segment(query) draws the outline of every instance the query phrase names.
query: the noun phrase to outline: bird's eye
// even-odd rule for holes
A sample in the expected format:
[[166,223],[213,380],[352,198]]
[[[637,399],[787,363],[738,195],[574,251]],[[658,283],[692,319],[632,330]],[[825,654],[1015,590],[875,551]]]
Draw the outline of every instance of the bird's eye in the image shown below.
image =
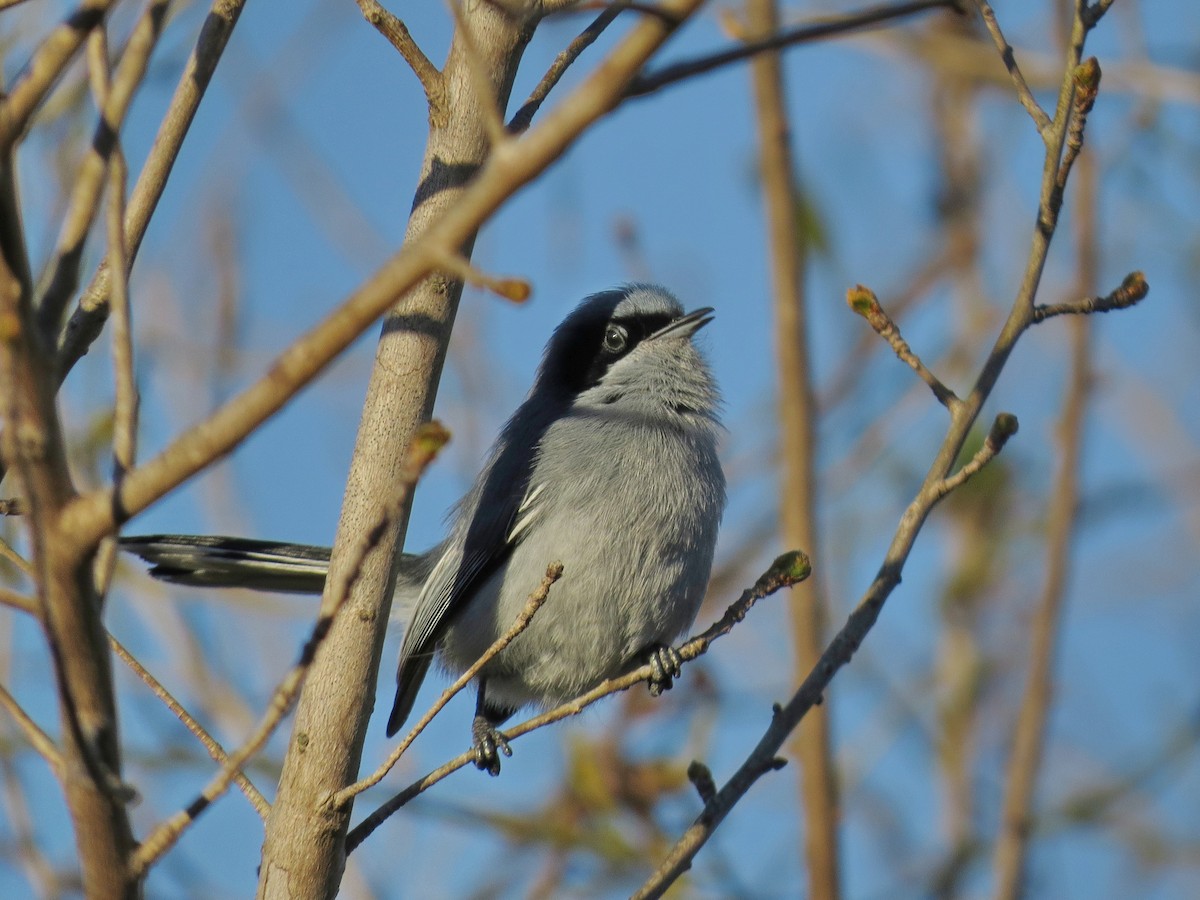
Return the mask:
[[617,354],[625,350],[627,343],[628,336],[626,331],[622,326],[610,324],[606,329],[603,344],[605,350],[610,353]]

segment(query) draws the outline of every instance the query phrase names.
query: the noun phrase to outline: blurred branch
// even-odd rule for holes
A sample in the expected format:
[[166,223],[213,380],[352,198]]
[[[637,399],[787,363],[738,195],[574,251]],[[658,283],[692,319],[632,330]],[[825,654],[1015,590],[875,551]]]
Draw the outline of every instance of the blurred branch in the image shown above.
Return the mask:
[[23,595],[4,587],[0,587],[0,604],[38,617],[40,611],[37,603],[34,598]]
[[[128,273],[136,257],[147,228],[197,110],[246,0],[214,0],[196,43],[182,74],[128,202],[125,225],[126,264]],[[110,310],[111,273],[105,262],[97,271],[78,302],[67,324],[58,347],[57,379],[60,385],[74,366],[100,334]]]
[[878,573],[846,623],[829,644],[819,661],[785,706],[778,708],[769,728],[741,766],[702,812],[635,896],[659,897],[686,869],[719,824],[769,766],[782,745],[810,709],[821,702],[824,692],[838,670],[848,663],[874,625],[887,599],[900,582],[901,574],[916,539],[934,506],[954,487],[962,483],[992,457],[1015,429],[1016,419],[1006,414],[998,416],[985,445],[970,463],[953,476],[949,474],[981,410],[1021,335],[1033,323],[1034,302],[1060,211],[1062,195],[1057,183],[1074,107],[1075,81],[1087,30],[1078,12],[1075,18],[1054,121],[1046,136],[1038,215],[1025,273],[1007,318],[979,372],[970,394],[951,409],[951,424],[921,486],[901,518]]
[[530,596],[512,626],[491,645],[478,660],[457,678],[442,694],[373,774],[335,793],[328,801],[328,806],[339,807],[348,804],[359,794],[380,782],[407,750],[412,743],[449,701],[466,687],[486,664],[509,645],[518,635],[526,629],[535,614],[547,599],[551,586],[562,576],[563,568],[561,562],[554,562],[547,567],[543,580]]
[[[263,377],[173,442],[156,457],[132,469],[115,491],[103,490],[84,495],[73,502],[64,519],[64,527],[85,546],[92,543],[227,452],[313,378],[407,290],[432,271],[451,248],[457,248],[505,200],[549,165],[594,121],[619,102],[623,86],[670,33],[660,20],[647,19],[638,25],[612,53],[605,64],[538,125],[492,154],[452,206],[422,233],[410,241],[327,318],[288,348]],[[700,0],[676,0],[675,7],[685,19]]]
[[290,710],[318,650],[324,641],[362,570],[362,563],[387,532],[391,523],[407,502],[418,480],[449,438],[448,432],[437,422],[430,422],[418,430],[408,449],[404,470],[396,493],[385,505],[380,518],[365,532],[357,545],[351,548],[347,564],[335,577],[336,581],[324,594],[320,611],[296,662],[277,687],[260,721],[248,739],[224,761],[222,767],[197,798],[185,808],[152,830],[139,845],[130,860],[130,871],[138,878],[178,841],[185,830],[219,797],[227,790],[246,762],[261,749]]
[[[792,551],[779,556],[755,583],[727,608],[723,616],[702,633],[684,642],[677,650],[683,662],[692,661],[707,652],[713,642],[731,631],[734,626],[742,621],[756,602],[783,588],[799,583],[809,576],[811,569],[808,558],[802,551]],[[578,714],[596,701],[654,677],[654,668],[649,664],[645,664],[617,678],[607,680],[574,700],[534,717],[503,732],[510,742],[544,726]],[[381,805],[350,831],[346,841],[346,853],[350,852],[358,846],[383,822],[412,799],[446,777],[474,760],[474,750],[461,754],[425,776]]]
[[[999,832],[993,860],[996,876],[996,897],[1013,900],[1023,895],[1034,794],[1041,765],[1048,716],[1053,698],[1054,665],[1076,531],[1085,422],[1092,374],[1090,322],[1086,317],[1072,320],[1070,374],[1058,431],[1061,447],[1053,491],[1048,503],[1046,534],[1046,571],[1041,596],[1029,629],[1029,659],[1025,690],[1014,730]],[[1095,159],[1089,156],[1081,167],[1076,209],[1078,236],[1078,286],[1081,291],[1091,290],[1097,278],[1099,249],[1096,228],[1096,194],[1098,190]]]
[[859,31],[912,15],[936,9],[960,9],[956,0],[913,0],[909,2],[876,5],[857,12],[795,26],[765,38],[741,42],[728,49],[677,63],[647,74],[637,76],[626,88],[625,97],[638,97],[647,95],[679,81],[709,72],[733,63],[744,61],[760,53]]
[[32,116],[70,63],[89,32],[100,23],[115,0],[84,0],[45,39],[28,62],[0,104],[0,148],[10,149],[19,142]]
[[[221,745],[179,702],[115,637],[109,634],[109,643],[115,653],[169,710],[197,738],[213,760],[223,766],[229,763],[229,755]],[[265,819],[271,805],[242,772],[237,770],[234,780],[261,818]]]
[[30,292],[3,257],[0,268],[0,408],[5,427],[0,432],[0,452],[4,463],[16,476],[27,514],[23,522],[32,549],[33,577],[39,598],[44,635],[53,664],[61,721],[63,762],[59,774],[73,825],[85,892],[94,897],[124,897],[136,892],[126,865],[134,844],[126,807],[132,793],[121,781],[120,745],[110,664],[91,577],[91,554],[62,531],[62,513],[74,496],[54,394],[52,356],[36,324]]
[[105,85],[100,114],[90,147],[80,164],[78,175],[72,189],[70,206],[64,220],[50,267],[53,274],[38,307],[38,323],[46,337],[51,340],[56,336],[63,313],[78,284],[83,245],[99,207],[112,154],[117,151],[120,133],[135,94],[144,81],[151,53],[157,44],[170,0],[149,0],[135,27],[109,86]]
[[0,760],[0,770],[3,780],[7,816],[17,857],[39,900],[54,900],[65,893],[55,869],[36,841],[35,818],[31,814],[26,793],[12,758],[6,754]]
[[[821,559],[816,522],[816,443],[818,411],[814,396],[805,287],[808,236],[800,234],[797,219],[796,171],[780,53],[772,51],[759,54],[751,61],[763,201],[765,207],[774,310],[777,362],[780,469],[780,535],[783,545],[805,547],[814,558]],[[840,895],[837,778],[832,755],[830,710],[823,706],[794,734],[793,749],[801,764],[798,775],[804,818],[802,828],[809,896],[817,900],[832,900]],[[818,659],[824,642],[827,601],[818,577],[794,588],[788,604],[797,680],[809,671]],[[747,38],[755,40],[779,31],[777,0],[746,0]]]
[[459,280],[490,291],[497,295],[514,303],[524,303],[529,297],[533,289],[526,279],[507,277],[499,278],[489,275],[471,263],[468,258],[460,254],[447,254],[440,259],[440,269]]
[[0,683],[0,706],[4,707],[19,727],[35,751],[44,758],[53,771],[61,777],[64,763],[61,752],[50,737],[33,720],[20,705],[4,685]]
[[961,404],[961,400],[931,372],[903,339],[898,328],[879,302],[874,292],[861,285],[847,291],[847,301],[852,310],[863,317],[871,326],[892,348],[899,359],[908,365],[930,388],[938,401],[953,414]]
[[390,42],[408,64],[418,79],[425,93],[431,116],[436,116],[445,102],[445,84],[441,73],[419,47],[403,21],[382,6],[375,0],[355,0],[365,19]]

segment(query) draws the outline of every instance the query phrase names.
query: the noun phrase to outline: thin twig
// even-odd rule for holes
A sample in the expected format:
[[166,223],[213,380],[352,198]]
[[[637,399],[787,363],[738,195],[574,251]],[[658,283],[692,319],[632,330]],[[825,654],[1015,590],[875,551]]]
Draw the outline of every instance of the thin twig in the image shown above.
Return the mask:
[[[34,578],[34,569],[31,563],[22,556],[4,539],[0,537],[0,556],[7,560],[19,569],[22,573],[31,578]],[[25,515],[25,511],[23,510],[18,514]]]
[[399,512],[423,472],[449,438],[448,432],[437,422],[431,422],[418,429],[413,438],[395,496],[385,504],[378,521],[364,533],[358,544],[347,548],[347,566],[341,570],[343,576],[326,591],[318,616],[296,662],[275,690],[259,723],[245,743],[229,756],[215,776],[188,806],[152,830],[131,856],[130,871],[135,878],[140,878],[150,866],[174,845],[183,833],[228,787],[246,763],[261,749],[290,710],[316,654],[361,572],[363,560],[387,532],[391,521]]
[[1000,413],[996,418],[983,444],[973,457],[954,474],[940,480],[934,489],[937,498],[941,499],[971,478],[993,459],[1003,448],[1008,439],[1018,432],[1018,419],[1009,413]]
[[1136,271],[1126,276],[1119,287],[1103,297],[1088,297],[1070,302],[1035,306],[1033,313],[1033,323],[1039,323],[1058,315],[1083,315],[1106,312],[1130,307],[1138,303],[1148,295],[1149,287],[1142,272]]
[[[179,702],[113,635],[109,634],[109,643],[114,652],[170,711],[197,738],[213,760],[222,765],[228,764],[229,756],[222,746]],[[243,772],[239,771],[234,775],[234,781],[264,821],[270,809],[269,803]]]
[[468,283],[491,291],[499,296],[516,303],[524,303],[533,291],[528,280],[516,278],[498,278],[487,274],[474,265],[465,257],[460,254],[448,254],[443,255],[440,261],[442,269],[453,277]]
[[442,74],[419,47],[404,22],[375,0],[356,0],[365,20],[390,42],[408,64],[420,82],[431,107],[444,102],[444,81]]
[[541,583],[530,596],[512,626],[491,645],[477,661],[449,686],[381,765],[369,776],[339,791],[327,800],[325,805],[331,809],[343,806],[365,790],[380,782],[439,712],[472,681],[482,668],[509,645],[517,636],[527,628],[535,614],[547,599],[552,585],[563,575],[563,565],[559,561],[548,566]]
[[1095,57],[1090,57],[1079,64],[1074,71],[1075,90],[1072,105],[1072,117],[1069,125],[1064,155],[1058,171],[1056,185],[1060,193],[1064,190],[1071,170],[1079,154],[1082,150],[1087,119],[1097,97],[1102,73],[1098,61]]
[[40,616],[40,607],[34,598],[16,592],[6,587],[0,587],[0,604],[34,616]]
[[37,753],[44,758],[56,774],[62,774],[64,761],[61,752],[54,742],[26,712],[4,685],[0,683],[0,705],[7,710]]
[[533,118],[551,91],[559,82],[567,70],[580,56],[629,5],[623,2],[615,2],[609,6],[560,53],[529,96],[509,122],[507,128],[510,133],[519,133],[528,128]]
[[18,141],[28,126],[29,120],[70,63],[89,32],[102,21],[108,10],[117,0],[84,0],[48,35],[28,62],[0,105],[0,147],[11,147]]
[[[672,32],[672,27],[660,20],[646,19],[628,33],[610,54],[603,69],[590,75],[555,110],[523,135],[511,153],[491,154],[449,209],[385,263],[326,318],[282,352],[266,374],[205,419],[171,442],[157,457],[139,464],[125,479],[117,496],[108,490],[92,491],[73,500],[60,521],[64,533],[84,547],[97,542],[119,524],[220,457],[283,405],[410,288],[436,268],[438,261],[451,248],[458,248],[501,203],[544,170],[567,149],[582,132],[619,102],[623,86]],[[701,0],[670,0],[677,19],[687,19]]]
[[[193,50],[182,74],[128,202],[125,226],[126,261],[127,269],[132,266],[149,223],[193,119],[246,0],[214,0]],[[67,324],[58,352],[57,376],[60,384],[100,334],[109,313],[109,296],[111,277],[107,264],[102,264],[81,297]]]
[[908,365],[931,389],[936,399],[953,414],[961,405],[961,400],[934,375],[904,341],[897,326],[882,307],[874,293],[869,288],[859,285],[847,292],[847,301],[852,310],[862,316],[871,326],[892,348],[899,359]]
[[1003,35],[992,8],[987,0],[973,0],[1010,76],[1020,102],[1034,121],[1039,133],[1045,140],[1052,123],[1048,115],[1036,101],[1016,61],[1014,51]]
[[[742,621],[756,602],[783,588],[799,583],[809,576],[811,568],[808,558],[801,550],[782,554],[756,582],[728,607],[722,617],[700,634],[688,640],[678,648],[679,657],[685,662],[693,660],[707,652],[713,642],[731,631],[734,626]],[[645,664],[619,677],[607,680],[575,699],[506,730],[503,734],[510,742],[541,727],[578,714],[595,702],[609,695],[623,691],[654,676],[653,666]],[[382,804],[348,833],[345,852],[350,853],[391,815],[425,790],[474,760],[474,750],[459,755],[428,774]]]
[[712,71],[730,64],[743,61],[763,52],[849,33],[873,27],[893,20],[936,9],[957,9],[956,0],[914,0],[907,2],[872,6],[857,12],[795,26],[765,38],[736,44],[728,49],[677,63],[634,79],[626,89],[625,97],[638,97],[647,95],[679,81]]
[[71,201],[56,245],[51,278],[38,307],[38,321],[43,333],[53,344],[57,341],[59,325],[67,304],[77,288],[84,242],[98,210],[111,157],[117,145],[123,124],[136,92],[143,84],[151,53],[157,44],[170,0],[150,0],[135,27],[109,85],[97,84],[96,66],[91,66],[93,84],[104,91],[104,101],[89,150],[82,161],[71,195]]
[[[1032,324],[1035,299],[1061,207],[1056,200],[1055,183],[1066,139],[1069,104],[1074,91],[1073,73],[1080,60],[1085,30],[1077,14],[1052,128],[1044,137],[1045,151],[1037,219],[1026,269],[1007,318],[979,372],[971,392],[952,413],[950,426],[922,485],[900,519],[878,573],[843,628],[834,637],[816,665],[785,706],[778,707],[771,725],[740,767],[686,831],[634,897],[659,897],[689,868],[694,857],[741,798],[771,766],[780,747],[809,710],[821,701],[823,693],[837,672],[848,663],[875,624],[887,600],[900,582],[902,571],[925,521],[947,488],[966,479],[948,475],[979,414],[1021,335]],[[1015,423],[998,417],[988,441],[997,448]]]

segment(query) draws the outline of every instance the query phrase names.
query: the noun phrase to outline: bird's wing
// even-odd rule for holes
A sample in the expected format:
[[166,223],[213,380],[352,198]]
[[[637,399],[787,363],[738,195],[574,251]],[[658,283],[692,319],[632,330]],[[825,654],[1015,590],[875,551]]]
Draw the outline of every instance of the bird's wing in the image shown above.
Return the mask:
[[543,507],[543,485],[531,483],[523,494],[509,493],[512,483],[499,475],[497,465],[489,475],[461,538],[456,535],[449,540],[424,585],[402,643],[397,675],[397,696],[388,724],[388,736],[393,735],[408,716],[433,655],[436,644],[450,618],[509,557]]

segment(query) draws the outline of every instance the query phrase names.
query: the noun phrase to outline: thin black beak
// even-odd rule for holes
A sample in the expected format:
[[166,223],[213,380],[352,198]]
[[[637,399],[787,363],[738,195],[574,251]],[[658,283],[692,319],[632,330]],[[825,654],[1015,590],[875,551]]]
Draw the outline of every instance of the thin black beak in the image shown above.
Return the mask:
[[699,330],[713,320],[714,309],[710,307],[704,307],[688,313],[678,318],[649,336],[648,340],[655,340],[670,336],[677,336],[689,338]]

